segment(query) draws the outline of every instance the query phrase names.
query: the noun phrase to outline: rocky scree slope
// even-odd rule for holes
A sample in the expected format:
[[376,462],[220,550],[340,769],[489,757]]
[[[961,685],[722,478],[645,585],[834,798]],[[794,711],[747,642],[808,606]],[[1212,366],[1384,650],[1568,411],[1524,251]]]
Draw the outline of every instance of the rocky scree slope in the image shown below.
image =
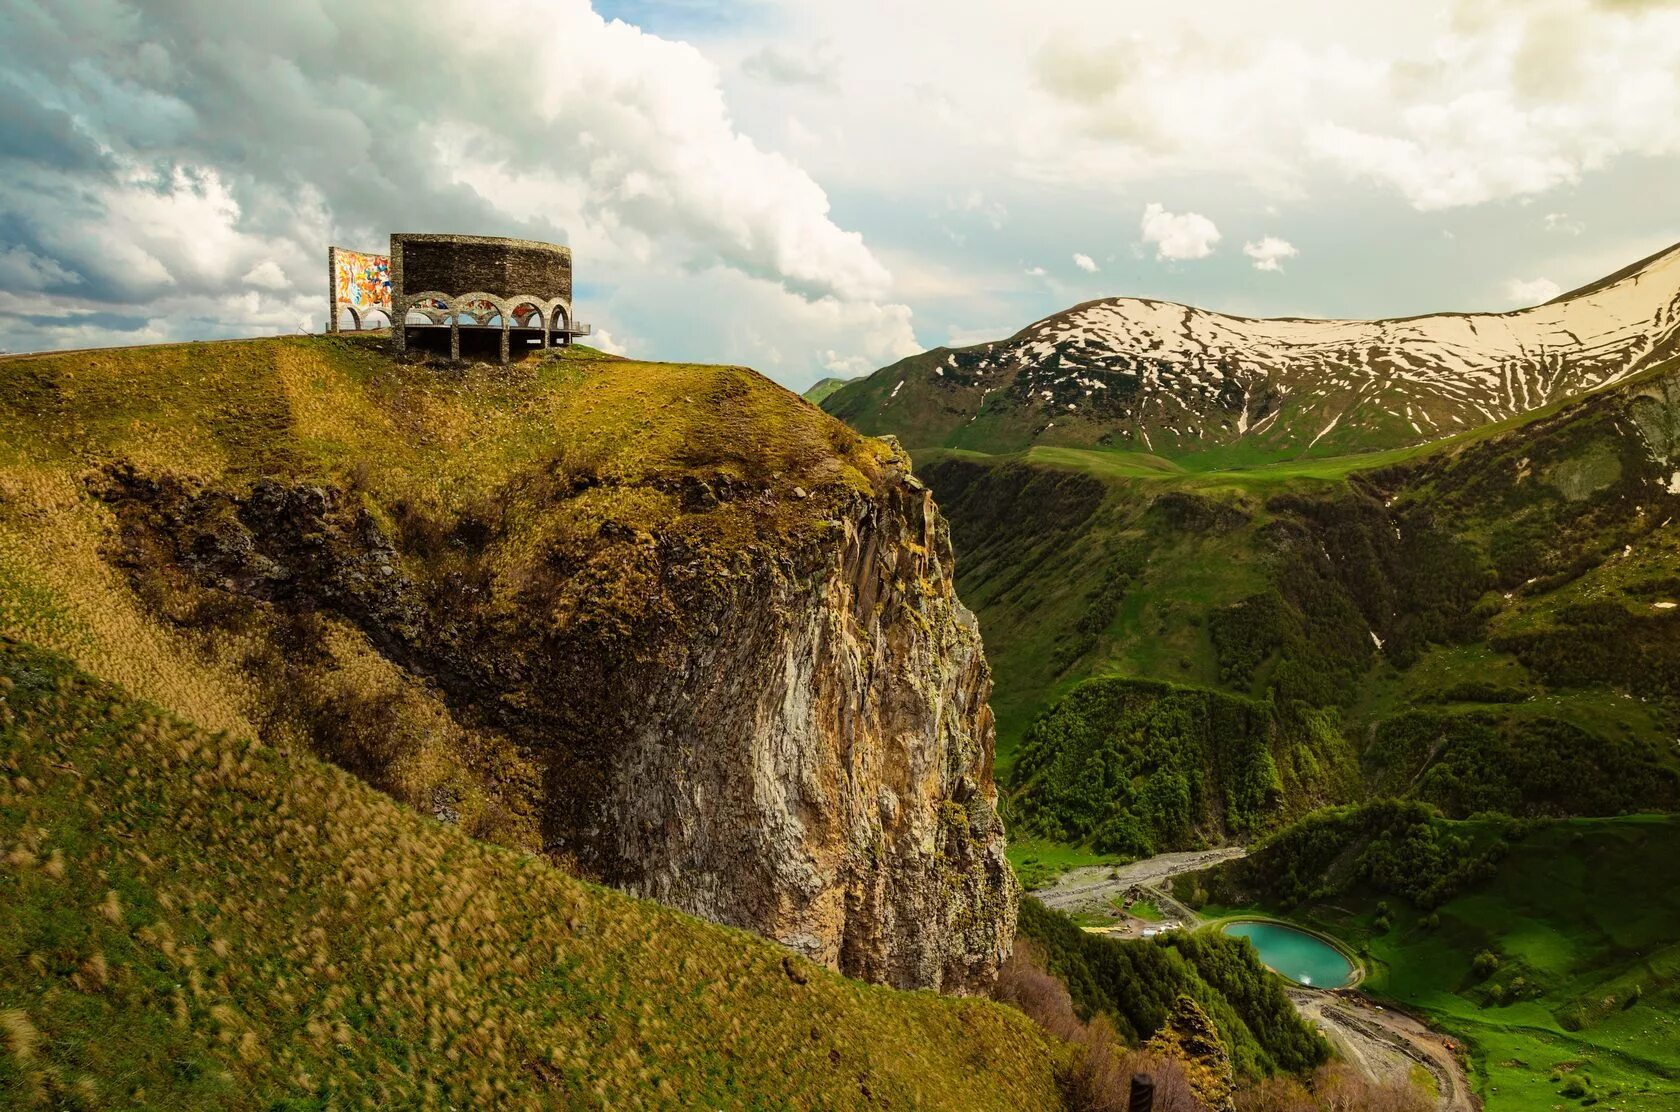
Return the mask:
[[325,756],[414,807],[484,838],[541,852],[586,876],[782,942],[832,969],[893,985],[967,991],[988,983],[1011,941],[1016,895],[994,806],[989,678],[974,620],[955,598],[946,528],[901,452],[858,436],[754,373],[736,368],[638,364],[579,350],[514,368],[455,371],[390,361],[371,340],[307,338],[8,360],[0,408],[0,631],[64,652],[83,666],[194,720]]
[[1034,444],[1092,446],[1232,463],[1413,445],[1508,418],[1622,379],[1680,350],[1680,250],[1679,245],[1544,305],[1509,313],[1449,313],[1381,321],[1248,319],[1150,299],[1116,298],[1085,303],[1031,325],[1005,341],[916,355],[825,395],[822,406],[864,432],[897,434],[912,449],[941,446],[997,453],[1017,451]]

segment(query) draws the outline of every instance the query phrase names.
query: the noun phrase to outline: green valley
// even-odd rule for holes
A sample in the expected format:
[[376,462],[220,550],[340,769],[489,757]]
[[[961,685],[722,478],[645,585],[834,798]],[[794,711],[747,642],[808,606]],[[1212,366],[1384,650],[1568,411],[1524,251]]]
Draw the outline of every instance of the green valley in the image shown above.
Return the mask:
[[1674,424],[1680,370],[1669,364],[1604,393],[1420,449],[1220,471],[1130,455],[1044,448],[1001,459],[932,450],[918,468],[952,518],[962,596],[978,611],[996,672],[1000,758],[1023,829],[1132,854],[1247,836],[1323,805],[1378,795],[1414,795],[1459,816],[1492,809],[1520,815],[1607,814],[1674,805],[1680,767],[1674,755],[1677,588]]
[[1002,454],[910,442],[917,468],[951,518],[961,595],[978,614],[994,668],[1004,815],[1029,841],[1010,855],[1029,888],[1043,888],[1063,869],[1238,842],[1259,843],[1249,859],[1177,881],[1177,894],[1214,916],[1245,910],[1284,915],[1347,941],[1368,968],[1360,990],[1418,1013],[1467,1045],[1471,1083],[1490,1108],[1680,1107],[1673,1039],[1673,839],[1680,801],[1680,364],[1670,359],[1614,385],[1424,444],[1305,456],[1262,446],[1167,454],[1043,442]]
[[1472,1047],[1472,1077],[1491,1108],[1533,1110],[1590,1106],[1627,1109],[1680,1109],[1680,943],[1672,927],[1680,913],[1680,820],[1669,814],[1562,820],[1446,819],[1425,809],[1374,805],[1315,816],[1268,839],[1247,860],[1178,881],[1181,893],[1208,895],[1208,915],[1250,906],[1281,913],[1346,941],[1366,966],[1366,990],[1414,1010]]

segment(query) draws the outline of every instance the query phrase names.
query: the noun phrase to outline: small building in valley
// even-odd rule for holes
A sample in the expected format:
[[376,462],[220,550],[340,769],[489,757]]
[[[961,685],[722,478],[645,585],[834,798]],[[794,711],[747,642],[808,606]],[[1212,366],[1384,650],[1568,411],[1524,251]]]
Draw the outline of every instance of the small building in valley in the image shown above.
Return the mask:
[[383,256],[334,247],[328,249],[331,308],[329,331],[337,332],[346,314],[356,328],[366,328],[379,313],[390,323],[395,351],[427,350],[447,353],[452,360],[496,354],[503,363],[528,350],[569,345],[574,337],[590,334],[590,326],[574,321],[572,305],[572,264],[570,248],[538,241],[478,236],[395,233],[391,235],[389,253]]

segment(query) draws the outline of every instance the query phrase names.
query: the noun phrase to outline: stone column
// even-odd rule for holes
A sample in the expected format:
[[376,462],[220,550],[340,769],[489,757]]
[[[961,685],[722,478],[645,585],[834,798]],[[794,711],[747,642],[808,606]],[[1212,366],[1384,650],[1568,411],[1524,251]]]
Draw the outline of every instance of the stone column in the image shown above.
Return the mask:
[[450,351],[451,361],[456,363],[460,362],[460,349],[458,311],[450,311]]
[[400,356],[405,355],[407,350],[406,322],[407,312],[410,306],[404,292],[402,258],[399,241],[393,235],[388,242],[387,254],[389,271],[393,333],[392,342],[395,353]]
[[327,265],[329,316],[326,329],[329,334],[338,332],[338,312],[336,294],[336,247],[329,246]]
[[510,360],[510,321],[508,316],[503,313],[500,341],[500,361],[503,366],[507,365]]

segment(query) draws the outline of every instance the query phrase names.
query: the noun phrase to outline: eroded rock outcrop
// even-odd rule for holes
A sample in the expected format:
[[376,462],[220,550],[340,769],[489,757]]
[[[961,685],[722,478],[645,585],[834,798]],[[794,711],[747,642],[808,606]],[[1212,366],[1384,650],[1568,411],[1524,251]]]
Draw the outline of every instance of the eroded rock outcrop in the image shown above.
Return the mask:
[[[823,463],[797,486],[790,474],[746,478],[700,468],[628,478],[564,461],[519,477],[470,512],[375,506],[364,494],[318,484],[203,485],[114,468],[97,485],[120,524],[110,554],[159,613],[218,653],[233,635],[246,648],[257,717],[292,730],[393,793],[448,821],[470,794],[484,835],[527,843],[624,890],[776,939],[832,968],[877,982],[964,992],[988,985],[1011,944],[1017,893],[994,804],[990,679],[974,618],[955,597],[946,524],[900,450],[874,446],[862,482]],[[347,626],[400,675],[374,713],[333,698],[310,703],[336,660],[326,632]],[[384,735],[430,716],[444,718],[461,741],[431,749],[430,766]],[[401,699],[439,704],[410,713],[390,709]],[[422,777],[438,761],[460,767]]]
[[626,888],[713,919],[749,926],[853,975],[900,985],[965,989],[991,980],[1012,936],[1016,892],[1006,861],[991,780],[990,680],[974,618],[953,595],[949,539],[929,493],[901,468],[885,480],[880,495],[856,498],[838,514],[838,536],[789,566],[742,579],[706,634],[680,646],[670,666],[647,673],[649,714],[632,727],[613,761],[594,841]]
[[1235,1112],[1235,1082],[1229,1053],[1214,1023],[1191,997],[1182,994],[1177,996],[1167,1022],[1147,1044],[1147,1049],[1177,1060],[1183,1069],[1185,1078],[1198,1099],[1213,1112]]

